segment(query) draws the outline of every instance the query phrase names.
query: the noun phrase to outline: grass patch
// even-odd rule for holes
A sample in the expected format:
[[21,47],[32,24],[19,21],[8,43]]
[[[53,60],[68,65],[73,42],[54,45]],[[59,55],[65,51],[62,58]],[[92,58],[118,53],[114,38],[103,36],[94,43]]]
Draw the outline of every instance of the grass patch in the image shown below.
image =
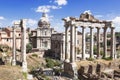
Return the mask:
[[86,60],[90,61],[94,61],[94,58],[89,58]]
[[113,59],[110,57],[108,57],[104,58],[106,57],[101,58],[108,61]]
[[27,80],[27,73],[25,72],[23,72],[23,75],[26,80]]
[[33,57],[38,57],[38,55],[36,54],[32,54]]

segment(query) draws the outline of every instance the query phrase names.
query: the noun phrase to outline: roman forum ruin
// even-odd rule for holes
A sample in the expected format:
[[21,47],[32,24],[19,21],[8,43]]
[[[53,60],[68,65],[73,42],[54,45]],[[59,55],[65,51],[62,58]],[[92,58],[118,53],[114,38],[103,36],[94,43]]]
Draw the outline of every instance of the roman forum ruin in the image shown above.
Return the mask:
[[21,48],[21,57],[22,61],[21,59],[22,63],[22,68],[23,72],[27,72],[27,67],[26,54],[26,19],[22,19],[22,20],[19,21],[21,22],[17,21],[15,22],[13,28],[13,49],[12,60],[12,64],[13,66],[16,65],[16,44],[15,31],[16,26],[17,27],[21,27],[21,34],[22,32],[21,37],[21,45],[22,43]]
[[[80,18],[69,17],[62,19],[64,21],[65,33],[65,57],[64,68],[65,72],[71,75],[71,76],[75,76],[76,73],[77,75],[76,66],[77,68],[76,59],[76,50],[77,52],[76,48],[77,44],[76,45],[77,35],[76,37],[77,28],[80,27],[82,28],[82,60],[86,60],[85,53],[86,55],[86,41],[85,30],[87,27],[90,28],[90,58],[94,58],[93,50],[94,42],[93,29],[96,28],[97,30],[97,59],[100,59],[101,58],[100,53],[100,29],[103,29],[104,39],[104,44],[103,49],[104,55],[101,55],[106,58],[107,56],[108,58],[107,53],[107,29],[110,28],[111,30],[111,49],[110,58],[114,59],[116,58],[115,39],[115,30],[114,32],[115,27],[113,26],[112,21],[105,21],[99,20],[95,18],[93,18],[95,17],[87,12],[80,14]],[[68,43],[67,45],[68,41],[67,42],[68,38],[68,31],[70,31],[70,52],[69,54],[68,51]],[[68,56],[70,53],[70,58],[69,60]],[[72,72],[73,70],[73,74]]]

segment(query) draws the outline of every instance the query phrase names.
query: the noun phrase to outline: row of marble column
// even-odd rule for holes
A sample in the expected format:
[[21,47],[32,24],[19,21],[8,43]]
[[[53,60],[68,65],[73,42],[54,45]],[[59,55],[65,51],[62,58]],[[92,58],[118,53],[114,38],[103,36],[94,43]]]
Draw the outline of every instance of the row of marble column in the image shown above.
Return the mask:
[[76,58],[77,48],[77,27],[73,26],[70,26],[70,61],[69,59],[68,46],[69,42],[68,38],[69,28],[67,25],[65,28],[65,61],[67,62],[71,61],[69,62],[73,62],[76,61],[77,57]]
[[[76,57],[77,51],[76,46],[77,48],[77,27],[74,26],[65,26],[65,61],[68,62],[70,61],[72,64],[72,62],[76,61]],[[114,27],[110,27],[111,31],[111,51],[110,56],[113,60],[115,57],[115,36]],[[85,28],[87,27],[81,26],[82,28],[82,59],[84,60],[87,58],[85,57],[86,51],[86,39]],[[94,46],[94,38],[93,29],[94,29],[93,27],[89,27],[90,29],[90,58],[94,58],[94,54],[93,50]],[[104,34],[103,38],[104,37],[103,43],[104,43],[103,51],[104,53],[103,57],[107,57],[107,28],[106,26],[102,29],[105,31],[103,32]],[[97,58],[99,59],[101,57],[100,54],[100,27],[96,27],[97,29]],[[69,54],[67,48],[68,50],[68,31],[69,29],[68,28],[70,27],[70,60],[69,60],[68,56]]]
[[21,52],[22,66],[23,72],[27,72],[27,67],[26,54],[26,19],[24,19],[19,22],[21,23],[15,23],[13,27],[13,49],[12,54],[13,52],[12,59],[12,65],[15,66],[16,64],[16,34],[15,36],[16,33],[15,28],[19,26],[21,27]]

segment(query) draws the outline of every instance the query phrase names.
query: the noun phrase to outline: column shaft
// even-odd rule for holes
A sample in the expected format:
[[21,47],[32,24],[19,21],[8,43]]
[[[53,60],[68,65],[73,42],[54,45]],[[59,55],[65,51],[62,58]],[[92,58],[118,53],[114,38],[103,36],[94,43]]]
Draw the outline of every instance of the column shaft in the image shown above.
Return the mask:
[[65,61],[68,62],[69,62],[68,55],[69,55],[68,52],[68,27],[70,26],[65,26]]
[[75,32],[75,26],[71,26],[70,29],[70,61],[72,64],[75,60],[75,36],[74,38]]
[[27,65],[26,56],[27,58],[26,53],[26,20],[22,19],[24,20],[20,20],[22,21],[21,26],[22,24],[21,28],[22,26],[22,38],[23,36],[22,40],[23,46],[22,44],[23,49],[23,53],[21,54],[23,54],[22,59],[22,64],[23,72],[27,72]]
[[97,28],[97,57],[99,60],[100,56],[100,28]]
[[13,66],[16,65],[16,41],[15,30],[15,26],[13,26],[13,49],[12,54],[13,52],[12,57],[12,64]]
[[40,40],[38,36],[37,41],[37,47],[39,50],[40,46]]
[[110,56],[113,60],[114,59],[115,49],[115,41],[114,43],[115,39],[114,40],[115,36],[114,27],[111,27],[111,52]]
[[74,35],[75,39],[74,37],[75,41],[75,62],[77,59],[77,27],[75,27],[75,37]]
[[93,42],[93,38],[94,40],[93,35],[93,29],[94,28],[90,27],[90,58],[94,58],[93,53],[93,46],[94,48]]
[[82,26],[82,59],[85,60],[85,51],[86,45],[85,32],[85,28],[86,27]]
[[104,28],[104,47],[103,51],[104,49],[104,53],[103,57],[107,57],[107,28]]
[[60,42],[60,60],[63,60],[63,44],[64,43]]

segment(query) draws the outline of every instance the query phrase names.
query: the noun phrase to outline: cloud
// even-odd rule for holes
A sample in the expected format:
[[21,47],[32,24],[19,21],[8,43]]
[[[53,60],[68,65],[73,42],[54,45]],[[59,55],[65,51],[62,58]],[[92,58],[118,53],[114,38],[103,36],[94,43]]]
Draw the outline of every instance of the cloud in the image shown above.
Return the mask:
[[48,14],[48,17],[49,21],[52,21],[54,17],[55,16],[51,15],[49,16]]
[[115,17],[113,20],[112,19],[114,26],[115,28],[116,26],[116,31],[120,31],[120,16]]
[[13,20],[11,23],[11,25],[14,25],[15,22],[20,22],[20,20]]
[[67,0],[55,0],[54,2],[58,4],[59,6],[64,5],[68,4],[67,3]]
[[120,24],[120,17],[118,16],[116,17],[112,20],[114,23]]
[[52,3],[52,0],[50,0],[49,3]]
[[4,20],[5,18],[2,16],[0,16],[0,20]]
[[[32,28],[36,28],[37,24],[38,21],[33,19],[27,19],[26,26]],[[13,25],[14,25],[14,22],[19,22],[21,20],[14,20],[10,23]]]
[[84,13],[92,14],[91,11],[92,10],[88,10],[84,11]]
[[96,18],[102,18],[104,16],[102,15],[95,15]]
[[37,22],[37,20],[29,19],[27,21],[27,27],[35,28],[37,25],[38,20]]
[[64,23],[61,19],[57,19],[55,17],[53,21],[51,21],[51,27],[55,29],[56,31],[60,32],[64,32],[64,25],[63,27]]
[[61,7],[60,6],[48,5],[42,5],[44,6],[39,6],[36,10],[36,12],[50,12],[51,9],[55,10],[56,9],[60,9]]

